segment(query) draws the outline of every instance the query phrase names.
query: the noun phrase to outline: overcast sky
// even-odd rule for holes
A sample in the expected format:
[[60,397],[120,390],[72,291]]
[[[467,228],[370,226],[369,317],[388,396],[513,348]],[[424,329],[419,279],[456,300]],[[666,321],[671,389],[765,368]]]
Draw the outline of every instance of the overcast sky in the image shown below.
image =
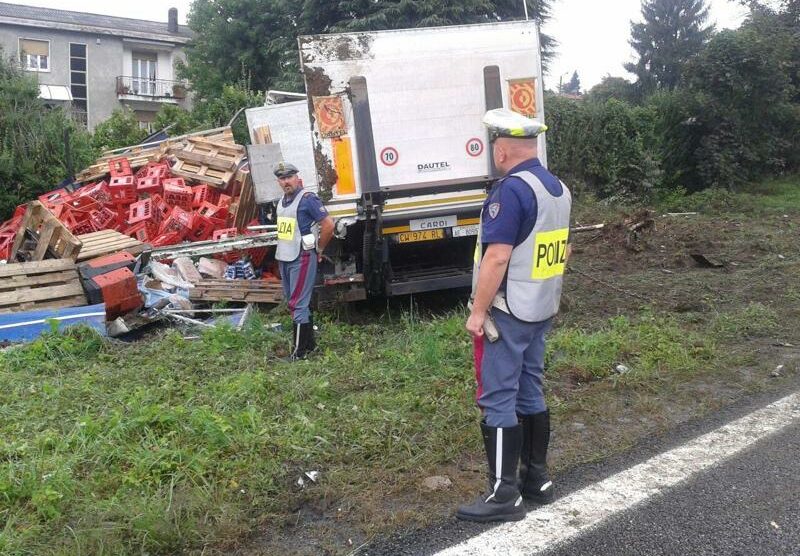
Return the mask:
[[[548,88],[556,88],[559,79],[569,80],[573,72],[577,69],[584,91],[599,82],[606,74],[631,78],[623,68],[623,63],[633,60],[633,52],[628,42],[630,34],[630,21],[640,19],[640,0],[553,0],[552,18],[543,29],[559,42],[557,58],[553,62],[547,81]],[[131,2],[110,2],[106,0],[24,0],[10,2],[15,3],[166,22],[168,7],[176,7],[179,11],[179,22],[185,24],[191,0],[138,0]],[[738,28],[746,12],[742,6],[731,0],[710,0],[711,21],[719,28]],[[520,13],[523,5],[520,0]]]

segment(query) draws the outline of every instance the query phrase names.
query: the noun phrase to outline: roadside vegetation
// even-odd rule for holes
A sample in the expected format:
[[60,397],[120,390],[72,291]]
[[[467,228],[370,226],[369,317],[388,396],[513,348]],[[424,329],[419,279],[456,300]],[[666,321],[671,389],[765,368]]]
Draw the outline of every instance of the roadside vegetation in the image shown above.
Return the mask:
[[[455,504],[478,489],[484,481],[469,338],[462,329],[466,311],[456,297],[449,308],[434,315],[405,310],[323,315],[320,352],[305,363],[284,363],[289,338],[266,324],[289,322],[283,310],[257,315],[242,331],[219,327],[191,340],[180,330],[158,332],[155,337],[129,344],[102,339],[79,328],[0,352],[0,554],[226,554],[231,553],[344,554],[371,538],[447,518]],[[553,464],[556,472],[621,451],[640,440],[752,392],[779,386],[796,372],[798,350],[775,344],[800,345],[794,321],[800,316],[800,290],[795,283],[800,264],[793,247],[800,220],[797,178],[754,187],[751,194],[705,191],[659,209],[700,209],[698,216],[660,219],[632,251],[619,247],[611,231],[595,239],[576,237],[575,270],[592,265],[592,277],[615,286],[614,290],[574,272],[568,275],[564,310],[548,347],[548,393],[554,420]],[[727,267],[702,270],[685,261],[701,235]],[[610,224],[630,213],[592,203],[578,207],[579,219],[603,218]],[[426,477],[450,477],[452,488],[429,493],[421,484]],[[786,365],[779,378],[770,376],[777,364]],[[317,483],[304,474],[319,471]]]

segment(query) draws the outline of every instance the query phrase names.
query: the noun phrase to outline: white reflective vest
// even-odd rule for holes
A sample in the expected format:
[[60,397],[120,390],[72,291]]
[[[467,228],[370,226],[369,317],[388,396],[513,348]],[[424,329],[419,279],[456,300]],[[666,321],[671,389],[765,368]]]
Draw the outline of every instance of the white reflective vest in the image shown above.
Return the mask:
[[[572,198],[569,189],[562,184],[563,194],[558,197],[552,195],[535,175],[527,171],[511,174],[525,181],[532,189],[537,201],[537,217],[533,230],[512,252],[507,271],[505,292],[498,293],[506,299],[500,305],[518,319],[527,322],[540,322],[555,315],[559,308],[566,260]],[[483,218],[481,213],[481,226],[478,233],[473,274],[473,297],[476,290],[482,255],[481,231]]]
[[285,262],[291,262],[298,258],[302,247],[302,238],[297,219],[299,205],[305,193],[302,189],[296,193],[294,198],[288,206],[284,207],[283,200],[279,201],[277,209],[278,239],[275,256],[277,260]]

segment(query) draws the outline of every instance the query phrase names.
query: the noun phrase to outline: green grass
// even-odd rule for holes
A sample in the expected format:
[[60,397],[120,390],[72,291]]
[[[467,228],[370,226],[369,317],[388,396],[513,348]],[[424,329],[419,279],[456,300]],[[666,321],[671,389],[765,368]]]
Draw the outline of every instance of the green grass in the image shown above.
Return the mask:
[[[272,353],[285,347],[284,335],[267,331],[256,318],[242,333],[225,327],[207,331],[199,341],[187,341],[174,331],[154,341],[127,346],[104,341],[90,332],[77,329],[63,335],[51,335],[0,356],[0,554],[165,554],[230,546],[255,527],[280,525],[304,496],[294,484],[304,471],[321,470],[326,497],[354,500],[380,490],[409,487],[421,472],[452,463],[454,454],[478,452],[470,343],[463,329],[464,314],[457,312],[447,317],[419,322],[407,316],[392,325],[355,326],[324,322],[321,353],[308,361],[291,364],[277,360]],[[614,318],[598,331],[558,329],[549,345],[550,381],[573,373],[591,380],[609,379],[616,362],[631,366],[631,374],[613,378],[620,389],[657,375],[687,375],[715,354],[714,343],[682,330],[676,321],[646,313],[638,319]],[[580,400],[562,399],[558,404],[577,404]]]
[[548,365],[549,373],[568,374],[573,378],[584,382],[614,376],[617,365],[623,365],[629,369],[619,377],[622,382],[647,380],[657,378],[663,373],[683,374],[691,372],[713,357],[717,347],[712,339],[681,328],[674,319],[662,316],[655,316],[646,312],[634,321],[624,316],[612,318],[606,325],[597,330],[589,332],[578,329],[561,329],[554,334],[549,344],[552,355]]
[[732,213],[775,212],[790,211],[800,209],[800,181],[796,175],[788,177],[766,180],[734,192],[721,189],[708,189],[687,196],[683,190],[663,192],[657,202],[659,210],[666,212],[696,211],[714,213],[725,212]]
[[[442,516],[463,493],[483,482],[480,474],[469,471],[469,461],[481,461],[470,341],[463,328],[465,313],[457,310],[443,317],[421,318],[411,314],[356,326],[323,316],[319,351],[308,362],[286,363],[276,356],[287,351],[288,335],[264,327],[265,318],[278,318],[288,326],[286,315],[255,316],[241,332],[225,327],[204,331],[199,340],[186,340],[176,330],[133,345],[107,341],[82,328],[48,336],[0,354],[0,555],[227,554],[249,539],[293,535],[299,514],[325,515],[325,528],[348,522],[348,535],[364,537]],[[609,425],[592,437],[571,434],[559,435],[556,466],[591,460],[628,445],[682,415],[697,414],[757,382],[741,369],[771,369],[774,361],[750,346],[779,334],[794,343],[798,295],[792,264],[755,260],[737,267],[737,275],[718,274],[725,295],[710,291],[711,278],[679,273],[703,301],[696,312],[671,314],[650,308],[605,320],[589,313],[579,322],[567,313],[548,341],[547,380],[555,421],[587,423],[587,429]],[[742,225],[731,253],[769,233],[775,236],[764,252],[791,255],[792,232],[780,211],[800,207],[800,188],[790,181],[773,181],[745,193],[706,192],[668,210],[710,210],[724,206]],[[453,493],[420,493],[419,478],[440,473],[454,477]],[[301,489],[296,480],[311,469],[321,472],[321,483]],[[332,551],[350,552],[333,532],[325,544]],[[584,223],[595,223],[595,210],[586,210]],[[331,519],[324,508],[344,508]],[[774,284],[783,284],[780,300],[776,301]],[[623,363],[630,372],[614,372]],[[770,380],[766,371],[752,374]],[[397,496],[403,507],[390,503]]]
[[281,514],[296,494],[292,484],[306,470],[321,470],[326,485],[344,494],[375,477],[374,465],[385,482],[420,467],[432,467],[448,458],[447,446],[462,442],[451,420],[470,421],[471,374],[467,341],[461,331],[461,318],[424,323],[401,322],[398,327],[326,325],[322,353],[310,361],[291,364],[276,360],[271,354],[286,341],[282,336],[265,331],[256,320],[242,333],[226,328],[207,331],[199,342],[184,341],[177,332],[133,347],[106,343],[88,331],[74,330],[65,335],[51,335],[0,356],[0,554],[96,554],[169,553],[234,541],[261,519]]

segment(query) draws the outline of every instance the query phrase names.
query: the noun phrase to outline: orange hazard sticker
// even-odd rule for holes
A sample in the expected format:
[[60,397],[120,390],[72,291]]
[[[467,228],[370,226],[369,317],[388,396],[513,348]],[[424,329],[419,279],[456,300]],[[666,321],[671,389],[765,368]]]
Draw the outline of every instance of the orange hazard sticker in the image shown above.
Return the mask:
[[344,117],[343,105],[341,97],[337,96],[325,96],[323,97],[314,97],[313,102],[316,119],[321,136],[327,138],[340,137],[347,134],[347,129]]
[[509,80],[509,92],[510,106],[512,110],[518,113],[531,118],[536,115],[535,78],[525,78],[523,79]]

